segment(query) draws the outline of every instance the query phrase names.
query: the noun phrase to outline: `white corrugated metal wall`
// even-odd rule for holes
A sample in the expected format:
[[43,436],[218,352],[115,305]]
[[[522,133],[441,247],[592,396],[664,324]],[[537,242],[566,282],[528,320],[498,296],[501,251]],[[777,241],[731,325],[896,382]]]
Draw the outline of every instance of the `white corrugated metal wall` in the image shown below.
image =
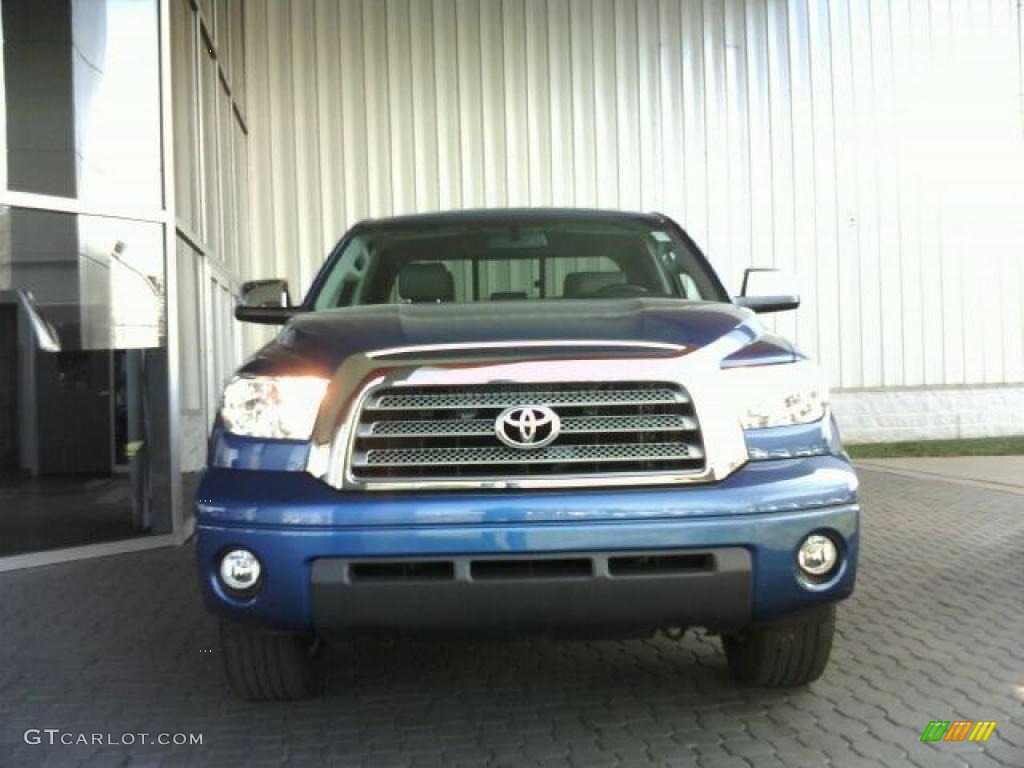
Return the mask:
[[591,206],[664,211],[685,225],[735,291],[746,265],[777,265],[798,271],[805,305],[774,322],[827,367],[837,388],[898,387],[1024,382],[1024,122],[1018,0],[386,0],[246,0],[245,11],[254,276],[286,275],[304,291],[328,249],[349,225],[364,217],[449,208],[518,205]]

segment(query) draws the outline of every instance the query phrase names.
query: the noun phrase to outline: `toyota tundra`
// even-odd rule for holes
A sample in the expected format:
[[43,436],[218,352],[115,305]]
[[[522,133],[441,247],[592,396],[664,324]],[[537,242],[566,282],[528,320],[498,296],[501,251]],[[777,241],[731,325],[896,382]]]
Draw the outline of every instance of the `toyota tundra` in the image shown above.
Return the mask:
[[797,308],[799,294],[783,272],[747,269],[740,295],[732,297],[693,240],[670,218],[657,214],[545,209],[468,211],[397,217],[358,223],[334,247],[301,304],[292,305],[283,280],[262,280],[243,285],[237,319],[283,326],[226,384],[195,506],[197,565],[205,603],[219,618],[227,681],[239,696],[258,700],[295,699],[318,690],[317,655],[324,640],[368,632],[486,631],[515,637],[526,633],[643,635],[699,627],[720,636],[729,668],[741,685],[799,686],[819,678],[830,656],[838,603],[853,590],[858,552],[857,479],[840,442],[824,376],[794,345],[765,327],[757,314]]

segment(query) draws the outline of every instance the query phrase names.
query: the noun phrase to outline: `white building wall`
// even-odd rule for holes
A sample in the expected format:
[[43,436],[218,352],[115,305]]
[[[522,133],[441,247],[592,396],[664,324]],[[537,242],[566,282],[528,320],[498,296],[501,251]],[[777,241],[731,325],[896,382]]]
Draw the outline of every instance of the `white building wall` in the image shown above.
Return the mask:
[[889,389],[845,391],[833,392],[832,404],[840,421],[842,439],[848,442],[885,442],[905,440],[978,438],[1005,435],[1024,435],[1024,386],[981,386],[971,387]]
[[[772,265],[796,270],[802,283],[803,307],[772,321],[828,370],[835,389],[902,388],[928,411],[923,392],[951,388],[1024,384],[1024,92],[1018,0],[593,0],[246,0],[246,53],[253,276],[285,276],[304,291],[327,251],[348,226],[361,218],[435,209],[521,205],[555,205],[660,210],[683,222],[735,292],[745,267]],[[844,417],[859,419],[853,392],[838,399]],[[895,435],[884,426],[864,435]]]
[[[169,255],[175,266],[175,291],[177,295],[178,389],[181,469],[186,472],[200,471],[206,459],[206,439],[219,403],[221,391],[243,353],[242,330],[232,317],[241,276],[254,269],[249,246],[248,132],[246,114],[244,40],[245,0],[221,0],[197,5],[190,0],[169,0],[172,116],[175,252]],[[254,342],[259,332],[249,332]]]

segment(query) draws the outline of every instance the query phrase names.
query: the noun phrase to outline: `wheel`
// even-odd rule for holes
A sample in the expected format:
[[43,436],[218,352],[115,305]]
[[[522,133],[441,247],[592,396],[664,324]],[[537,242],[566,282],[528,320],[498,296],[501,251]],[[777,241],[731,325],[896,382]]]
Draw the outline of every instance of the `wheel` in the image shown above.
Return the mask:
[[722,640],[731,674],[744,685],[781,688],[801,686],[818,679],[823,673],[828,662],[832,645],[836,618],[836,607],[829,605],[786,621],[748,629],[734,635],[723,635]]
[[322,686],[317,660],[319,643],[306,636],[283,633],[275,633],[244,625],[220,621],[221,648],[227,680],[233,692],[241,698],[252,701],[282,701],[302,699],[318,693]]

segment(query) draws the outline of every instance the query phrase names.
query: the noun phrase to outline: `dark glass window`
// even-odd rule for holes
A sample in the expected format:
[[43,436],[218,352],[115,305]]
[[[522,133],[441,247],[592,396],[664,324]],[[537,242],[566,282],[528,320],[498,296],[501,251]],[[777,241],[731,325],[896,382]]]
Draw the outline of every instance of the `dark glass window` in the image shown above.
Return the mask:
[[317,310],[360,304],[459,302],[561,299],[607,299],[637,297],[666,297],[693,300],[726,300],[721,287],[693,245],[670,229],[641,219],[568,215],[495,221],[468,219],[371,223],[363,226],[327,266],[314,288],[310,303]]
[[0,556],[171,531],[168,436],[163,227],[157,223],[0,206],[0,510]]
[[80,199],[91,204],[159,208],[162,202],[158,9],[155,0],[110,0],[85,4],[64,0],[0,3],[3,44],[4,129],[0,132],[8,189]]

